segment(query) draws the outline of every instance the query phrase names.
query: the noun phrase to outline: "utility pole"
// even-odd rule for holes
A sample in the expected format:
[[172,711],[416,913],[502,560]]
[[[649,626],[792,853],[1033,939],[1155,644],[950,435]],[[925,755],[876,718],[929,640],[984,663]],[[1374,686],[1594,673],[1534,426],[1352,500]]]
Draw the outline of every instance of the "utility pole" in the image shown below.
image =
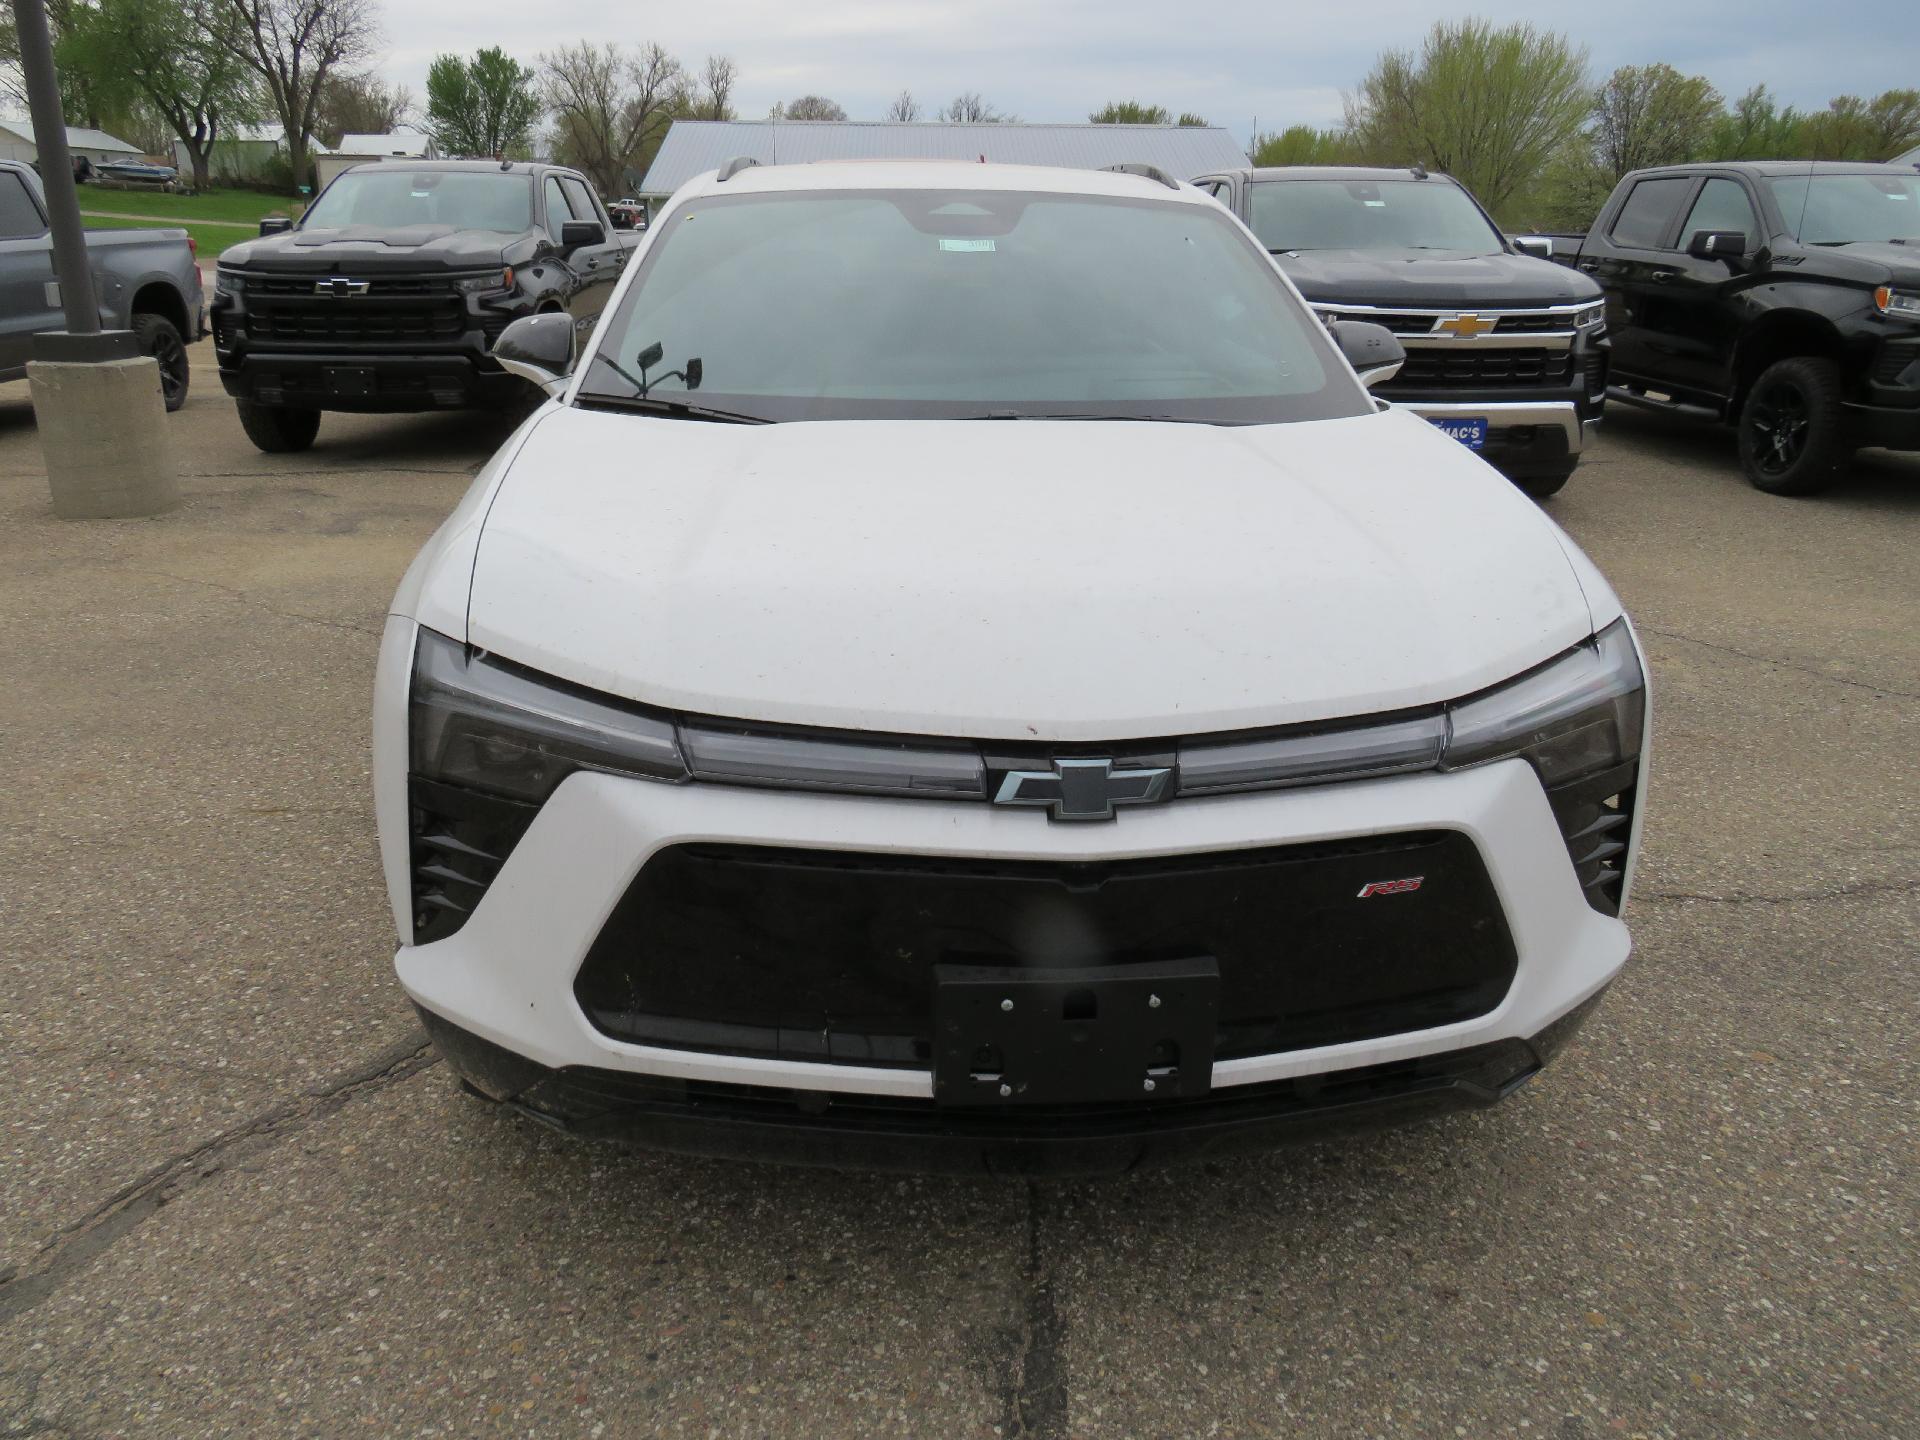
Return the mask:
[[169,446],[157,362],[141,353],[132,331],[103,330],[60,101],[44,0],[11,0],[51,233],[52,266],[66,324],[66,330],[36,334],[27,369],[54,512],[62,518],[114,518],[155,515],[179,504],[175,463]]

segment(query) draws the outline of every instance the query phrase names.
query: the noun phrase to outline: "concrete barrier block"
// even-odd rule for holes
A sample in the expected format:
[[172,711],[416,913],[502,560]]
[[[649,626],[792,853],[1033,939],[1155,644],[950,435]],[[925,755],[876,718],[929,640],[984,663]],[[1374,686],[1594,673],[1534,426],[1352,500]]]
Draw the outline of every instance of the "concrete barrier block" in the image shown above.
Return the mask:
[[30,360],[27,370],[54,510],[62,518],[120,518],[157,515],[180,504],[177,465],[168,434],[157,363],[147,356],[131,359],[81,364]]

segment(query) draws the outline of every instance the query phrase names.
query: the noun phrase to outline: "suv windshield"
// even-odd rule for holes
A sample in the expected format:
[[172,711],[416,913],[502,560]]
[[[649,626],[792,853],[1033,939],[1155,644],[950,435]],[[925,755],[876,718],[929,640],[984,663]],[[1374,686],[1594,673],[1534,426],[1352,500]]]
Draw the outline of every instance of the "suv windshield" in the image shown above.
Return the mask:
[[1251,187],[1251,229],[1271,251],[1422,249],[1493,253],[1503,250],[1503,240],[1465,191],[1443,180],[1256,180]]
[[1769,183],[1788,229],[1801,243],[1823,245],[1920,239],[1920,175],[1893,174],[1795,175],[1770,177]]
[[1099,417],[1257,423],[1366,414],[1371,407],[1319,327],[1243,233],[1218,208],[1183,202],[1007,192],[915,190],[710,197],[689,203],[658,224],[642,266],[582,374],[585,399],[632,399],[643,381],[651,398],[766,419]]
[[532,225],[532,188],[529,176],[497,172],[416,170],[380,163],[341,174],[307,211],[301,228],[362,226],[386,229],[426,226],[519,233]]

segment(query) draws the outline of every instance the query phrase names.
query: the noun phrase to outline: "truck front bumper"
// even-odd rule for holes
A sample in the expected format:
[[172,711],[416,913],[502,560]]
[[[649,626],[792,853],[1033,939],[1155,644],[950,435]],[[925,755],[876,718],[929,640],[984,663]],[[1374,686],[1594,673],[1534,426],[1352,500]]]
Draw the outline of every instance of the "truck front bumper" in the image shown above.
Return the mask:
[[1486,419],[1489,437],[1479,454],[1504,470],[1530,465],[1552,466],[1577,456],[1585,449],[1590,428],[1599,424],[1599,405],[1584,406],[1572,399],[1494,403],[1407,401],[1403,407],[1429,420]]
[[315,354],[288,355],[249,352],[239,357],[220,356],[220,377],[229,396],[266,406],[369,413],[386,413],[486,407],[529,391],[525,383],[462,352],[423,355]]

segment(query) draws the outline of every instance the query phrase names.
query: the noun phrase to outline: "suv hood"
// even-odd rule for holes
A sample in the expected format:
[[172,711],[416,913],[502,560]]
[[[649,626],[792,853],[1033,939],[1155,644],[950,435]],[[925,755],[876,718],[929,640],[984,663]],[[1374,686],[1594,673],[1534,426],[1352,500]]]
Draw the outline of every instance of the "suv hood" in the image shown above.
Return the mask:
[[456,230],[443,226],[415,226],[402,228],[350,227],[296,230],[245,242],[221,255],[223,268],[340,273],[471,269],[518,262],[525,237],[492,231]]
[[1373,713],[1457,698],[1511,677],[1587,637],[1593,619],[1557,529],[1501,475],[1407,412],[1259,428],[1120,422],[824,422],[737,426],[557,408],[536,424],[495,495],[477,546],[469,602],[469,643],[541,672],[659,707],[741,719],[980,739],[1116,740],[1221,731]]
[[1598,283],[1570,268],[1532,256],[1449,251],[1369,250],[1281,252],[1274,258],[1309,302],[1340,303],[1387,308],[1450,308],[1455,307],[1516,308],[1574,303],[1600,298]]

